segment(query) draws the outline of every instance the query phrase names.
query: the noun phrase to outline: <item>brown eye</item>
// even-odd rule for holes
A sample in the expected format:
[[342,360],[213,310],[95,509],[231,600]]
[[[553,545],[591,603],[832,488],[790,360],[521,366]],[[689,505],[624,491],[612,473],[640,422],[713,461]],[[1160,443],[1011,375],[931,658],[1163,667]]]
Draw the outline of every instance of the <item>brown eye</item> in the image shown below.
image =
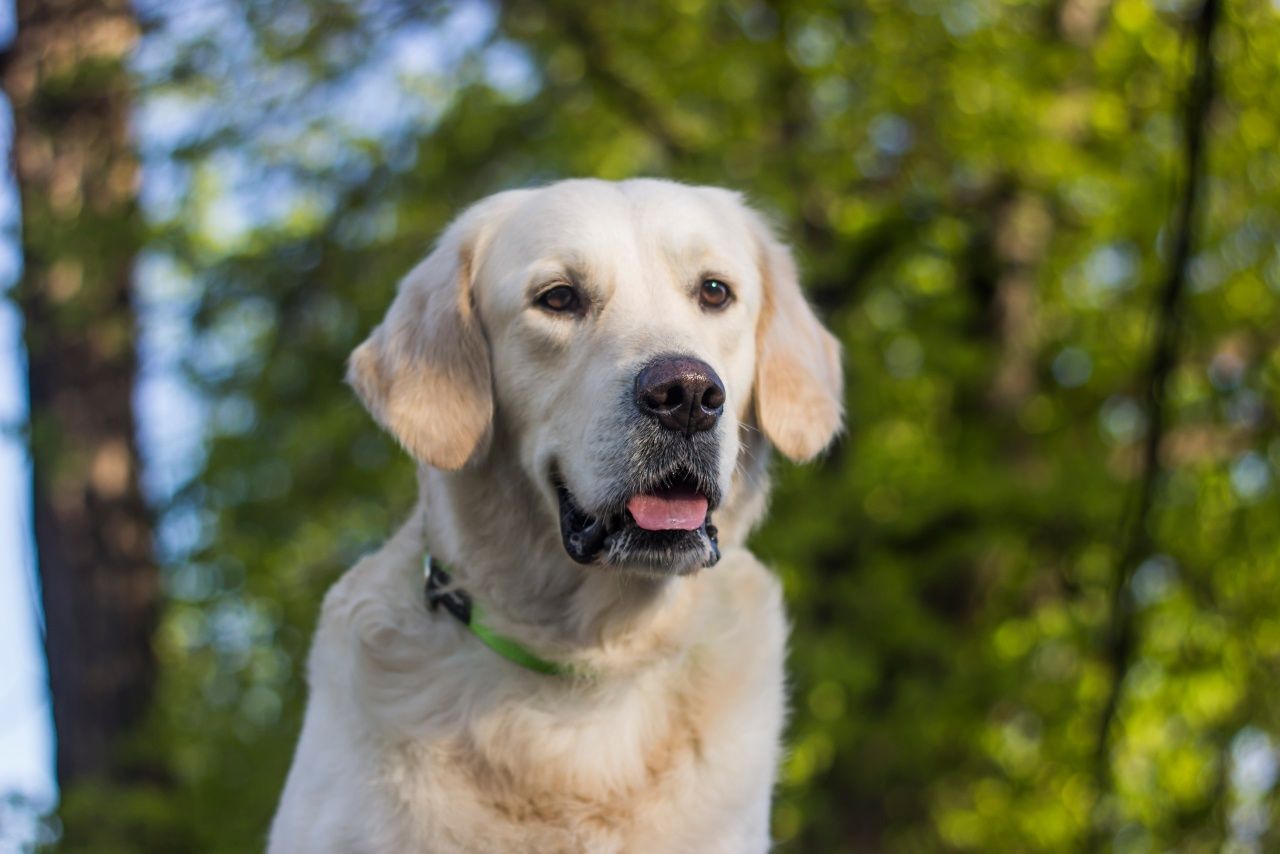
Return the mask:
[[541,294],[536,301],[537,305],[548,311],[556,313],[574,313],[579,311],[581,307],[581,299],[577,291],[569,285],[558,285]]
[[723,281],[708,278],[702,282],[699,295],[700,303],[706,308],[723,308],[730,300],[732,295],[728,287]]

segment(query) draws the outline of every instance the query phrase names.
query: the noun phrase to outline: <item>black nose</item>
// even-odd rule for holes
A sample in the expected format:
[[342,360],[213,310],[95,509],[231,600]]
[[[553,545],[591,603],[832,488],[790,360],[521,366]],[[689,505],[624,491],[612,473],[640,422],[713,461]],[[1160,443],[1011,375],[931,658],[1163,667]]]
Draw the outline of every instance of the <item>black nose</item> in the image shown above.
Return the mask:
[[639,410],[656,418],[664,428],[682,433],[691,437],[695,432],[708,430],[714,427],[723,409],[726,397],[722,382],[711,366],[695,358],[683,356],[661,358],[649,364],[637,374],[635,385],[635,399]]

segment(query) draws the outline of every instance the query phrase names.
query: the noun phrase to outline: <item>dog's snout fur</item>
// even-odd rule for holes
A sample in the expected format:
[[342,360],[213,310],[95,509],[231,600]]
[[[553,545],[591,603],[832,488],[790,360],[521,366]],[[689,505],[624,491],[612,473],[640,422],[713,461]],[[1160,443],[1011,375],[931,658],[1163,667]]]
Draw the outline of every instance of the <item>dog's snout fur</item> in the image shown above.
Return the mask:
[[641,412],[657,419],[664,428],[691,437],[694,433],[710,430],[716,425],[725,405],[726,394],[723,382],[713,368],[704,361],[690,356],[677,355],[661,357],[652,361],[637,374],[635,382],[635,402]]

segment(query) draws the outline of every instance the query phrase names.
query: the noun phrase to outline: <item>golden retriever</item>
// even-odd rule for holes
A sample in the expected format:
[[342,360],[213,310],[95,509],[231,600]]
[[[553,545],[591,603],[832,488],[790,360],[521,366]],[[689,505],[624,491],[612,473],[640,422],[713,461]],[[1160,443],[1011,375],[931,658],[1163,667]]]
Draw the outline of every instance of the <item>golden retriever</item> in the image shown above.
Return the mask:
[[[384,547],[349,571],[327,595],[309,664],[310,705],[270,838],[271,852],[742,852],[768,849],[770,808],[784,718],[785,621],[778,582],[742,545],[765,508],[769,447],[796,461],[811,459],[831,441],[843,422],[839,346],[804,302],[792,257],[761,218],[732,191],[647,180],[575,180],[494,195],[468,209],[446,230],[432,253],[404,279],[384,321],[351,356],[348,379],[366,407],[419,464],[420,500],[408,522]],[[427,550],[453,579],[432,573],[432,594],[422,595]]]

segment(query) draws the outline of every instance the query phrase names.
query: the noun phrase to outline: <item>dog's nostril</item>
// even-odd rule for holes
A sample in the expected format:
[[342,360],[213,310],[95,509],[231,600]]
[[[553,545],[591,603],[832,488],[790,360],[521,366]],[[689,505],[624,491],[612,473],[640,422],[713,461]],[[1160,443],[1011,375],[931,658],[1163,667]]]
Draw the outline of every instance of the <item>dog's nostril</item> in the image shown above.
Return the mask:
[[642,393],[642,404],[655,411],[661,409],[679,405],[681,401],[681,393],[679,389],[667,388],[660,388]]
[[723,389],[717,385],[712,385],[703,395],[701,404],[704,409],[709,410],[716,410],[723,406],[725,399],[725,394]]

